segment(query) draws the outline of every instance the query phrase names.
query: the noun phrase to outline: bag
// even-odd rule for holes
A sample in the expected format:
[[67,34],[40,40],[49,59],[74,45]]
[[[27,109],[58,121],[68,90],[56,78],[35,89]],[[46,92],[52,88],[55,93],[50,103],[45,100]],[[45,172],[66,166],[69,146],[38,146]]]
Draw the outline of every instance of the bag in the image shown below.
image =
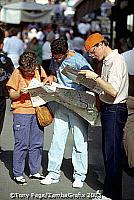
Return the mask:
[[[47,104],[44,104],[46,105],[39,106],[35,108],[36,113],[38,121],[41,126],[45,127],[51,124],[53,120],[53,114],[51,110]],[[42,81],[41,72],[41,68],[39,64],[39,69],[40,81]]]
[[50,110],[47,105],[42,105],[44,106],[39,106],[35,108],[36,113],[38,121],[41,126],[45,127],[51,124],[53,120],[53,115],[51,111]]

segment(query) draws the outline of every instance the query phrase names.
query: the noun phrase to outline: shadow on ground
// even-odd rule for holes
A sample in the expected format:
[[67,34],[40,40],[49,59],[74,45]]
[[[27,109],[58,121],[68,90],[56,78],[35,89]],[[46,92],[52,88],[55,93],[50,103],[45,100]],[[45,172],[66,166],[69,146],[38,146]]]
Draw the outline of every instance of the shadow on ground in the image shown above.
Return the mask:
[[[90,164],[89,164],[88,168],[89,168],[87,176],[85,181],[88,186],[95,190],[97,190],[99,187],[100,191],[103,187],[103,184],[99,181],[98,180],[98,175],[96,172],[97,168],[95,167],[98,167]],[[13,178],[12,166],[13,158],[13,151],[6,151],[2,150],[0,154],[0,157],[1,163],[2,161],[9,172],[9,176],[10,176],[12,180]],[[64,174],[66,178],[73,182],[73,171],[72,160],[71,158],[67,159],[64,158],[62,163],[61,170]],[[47,174],[48,156],[48,151],[43,150],[42,167],[42,172],[44,175],[45,177]],[[124,158],[123,166],[124,171],[130,176],[134,176],[134,168],[129,168],[128,164],[127,163],[126,158]],[[25,171],[24,171],[27,176],[29,175],[29,169],[27,159],[26,160]],[[123,156],[124,157],[124,153]]]
[[[97,180],[98,178],[98,176],[94,169],[95,169],[95,167],[91,165],[89,165],[89,169],[90,169],[87,175],[86,180],[87,185],[95,190],[99,188],[101,189],[102,188],[102,184]],[[1,163],[2,161],[9,172],[9,175],[12,180],[13,178],[12,164],[13,160],[13,151],[3,151],[0,153],[0,157]],[[73,179],[73,172],[72,159],[65,159],[64,157],[63,162],[61,168],[61,170],[64,174],[66,178],[70,180],[72,183]],[[42,167],[44,176],[48,175],[47,174],[48,156],[48,151],[43,150]],[[25,169],[24,173],[28,176],[29,176],[29,169],[27,159],[26,160]]]
[[[88,166],[90,170],[89,171],[86,178],[85,182],[86,182],[88,186],[95,190],[100,189],[102,189],[103,184],[97,180],[98,178],[98,176],[96,172],[95,173],[96,167],[92,165],[90,165]],[[61,170],[64,174],[66,178],[70,180],[72,183],[73,181],[73,170],[72,159],[70,158],[71,159],[66,159],[64,158],[62,163]],[[48,156],[48,152],[44,151],[43,154],[43,161],[42,159],[43,166],[42,164],[43,168],[43,174],[46,175],[47,173]]]

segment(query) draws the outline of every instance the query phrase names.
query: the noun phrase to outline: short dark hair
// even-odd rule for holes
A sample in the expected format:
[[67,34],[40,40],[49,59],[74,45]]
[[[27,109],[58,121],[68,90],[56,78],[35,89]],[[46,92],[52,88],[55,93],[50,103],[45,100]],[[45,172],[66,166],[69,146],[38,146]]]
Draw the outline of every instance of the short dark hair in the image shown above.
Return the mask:
[[51,44],[51,48],[52,54],[66,54],[68,49],[68,44],[66,40],[62,38],[58,38],[60,39],[55,39]]
[[4,40],[5,36],[5,32],[3,28],[0,27],[0,44],[2,44]]
[[10,36],[17,36],[18,33],[18,29],[16,28],[12,28],[9,30]]
[[38,68],[38,66],[36,58],[36,54],[34,52],[28,51],[26,51],[22,54],[21,55],[19,59],[19,64],[21,69],[28,69],[26,70],[31,69],[36,69],[37,66]]
[[130,41],[133,48],[134,46],[134,32],[131,32],[130,39]]

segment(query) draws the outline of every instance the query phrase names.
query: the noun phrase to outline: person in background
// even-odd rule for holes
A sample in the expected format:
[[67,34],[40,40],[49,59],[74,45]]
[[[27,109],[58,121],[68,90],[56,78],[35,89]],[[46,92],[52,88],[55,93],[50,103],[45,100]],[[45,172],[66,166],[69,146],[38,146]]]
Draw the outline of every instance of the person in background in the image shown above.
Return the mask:
[[[54,124],[54,132],[52,141],[48,156],[48,174],[45,179],[41,181],[41,184],[49,185],[50,184],[59,182],[60,176],[60,170],[63,158],[67,136],[70,129],[73,136],[74,145],[73,143],[72,161],[74,169],[73,178],[74,178],[73,187],[76,188],[82,188],[84,181],[86,177],[88,165],[87,140],[88,128],[88,122],[78,115],[60,104],[55,107]],[[74,51],[68,50],[68,44],[66,40],[60,38],[55,40],[51,43],[52,59],[53,62],[51,66],[51,75],[44,81],[50,84],[57,79],[58,83],[61,85],[76,89],[77,90],[83,90],[84,87],[73,82],[68,78],[62,74],[62,70],[67,66],[71,66],[76,69],[92,69],[90,65],[82,55]]]
[[42,45],[40,44],[39,43],[37,38],[35,37],[34,36],[30,42],[29,42],[27,46],[26,51],[30,51],[35,53],[36,55],[37,63],[40,65],[42,65]]
[[[4,54],[2,50],[3,48],[3,44],[5,36],[5,32],[0,26],[0,135],[1,135],[3,127],[5,115],[6,105],[6,100],[9,96],[6,86],[6,84],[10,77],[14,69],[14,67],[12,62],[10,58],[9,58]],[[2,151],[1,146],[0,147],[0,151]]]
[[60,38],[61,39],[66,40],[68,44],[68,49],[70,50],[74,50],[70,39],[68,34],[66,33],[68,32],[62,32],[60,33],[58,38],[54,38],[56,39]]
[[62,12],[62,8],[61,4],[59,0],[56,0],[54,6],[54,12],[55,18],[56,20],[60,20],[60,18],[61,18],[63,13]]
[[77,26],[78,31],[82,36],[83,34],[83,38],[85,38],[89,32],[90,30],[90,24],[88,23],[83,19],[81,19]]
[[126,51],[123,53],[122,54],[122,55],[124,58],[126,62],[128,67],[129,81],[129,94],[130,96],[134,96],[134,58],[133,60],[134,56],[134,32],[131,33],[130,41],[132,48],[131,50]]
[[129,81],[129,88],[128,93],[129,95],[127,100],[128,112],[128,117],[127,122],[124,129],[124,134],[123,141],[125,152],[127,157],[125,165],[125,170],[127,170],[127,173],[130,175],[134,176],[134,58],[134,32],[131,33],[130,42],[132,49],[127,51],[123,53],[122,54],[126,62],[128,67]]
[[40,78],[39,68],[36,59],[35,53],[29,52],[25,52],[20,56],[19,63],[19,68],[15,69],[8,82],[7,83],[7,88],[8,88],[11,101],[11,105],[13,112],[13,126],[15,145],[14,143],[13,158],[13,171],[14,179],[17,184],[25,185],[27,182],[22,174],[24,174],[25,160],[28,153],[28,161],[30,172],[29,178],[42,180],[43,176],[39,172],[41,165],[43,147],[44,137],[43,131],[45,130],[40,126],[37,120],[35,109],[32,105],[29,93],[27,89],[26,89],[33,78],[37,78],[39,81],[42,77],[44,80],[47,76],[42,67],[41,70],[41,76]]
[[100,33],[95,33],[90,35],[85,42],[85,48],[89,55],[99,60],[99,61],[103,60],[103,64],[102,68],[101,77],[93,71],[87,70],[79,72],[81,74],[85,74],[86,78],[93,79],[96,83],[102,90],[99,97],[102,102],[101,112],[102,134],[102,149],[106,174],[105,176],[103,192],[102,199],[113,200],[122,200],[122,149],[123,131],[128,115],[126,100],[128,96],[128,75],[127,66],[121,54],[119,54],[117,49],[113,50],[110,47],[107,41]]
[[72,42],[72,46],[75,51],[80,53],[82,56],[84,52],[84,42],[83,35],[79,33],[76,35],[75,35],[71,42]]
[[49,69],[51,61],[52,55],[51,50],[51,46],[50,46],[52,41],[55,39],[55,35],[51,30],[51,32],[47,34],[46,38],[46,42],[43,44],[42,49],[42,66],[46,72],[48,76],[49,74],[50,76],[50,69]]
[[7,30],[5,30],[5,37],[3,43],[5,44],[8,39],[10,38],[9,31]]
[[43,29],[41,28],[39,28],[37,32],[36,37],[38,40],[39,44],[43,45],[44,36]]
[[17,33],[18,35],[18,30],[15,28],[11,28],[9,31],[9,33],[10,37],[6,40],[3,47],[3,51],[7,54],[8,57],[10,57],[13,63],[15,68],[19,67],[18,66],[18,61],[20,56],[24,51],[24,44],[22,40],[18,38]]

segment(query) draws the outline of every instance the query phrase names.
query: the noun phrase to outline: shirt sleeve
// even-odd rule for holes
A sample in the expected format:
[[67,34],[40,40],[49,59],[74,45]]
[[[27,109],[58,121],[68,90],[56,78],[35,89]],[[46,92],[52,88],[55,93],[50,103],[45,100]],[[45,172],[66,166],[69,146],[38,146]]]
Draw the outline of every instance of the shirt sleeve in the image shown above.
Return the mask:
[[4,44],[3,48],[3,52],[7,53],[8,51],[8,43],[7,40]]
[[93,71],[92,67],[91,66],[84,57],[80,55],[79,58],[80,59],[76,61],[77,69],[80,70],[92,70]]
[[115,60],[117,59],[113,60],[112,65],[109,72],[108,77],[108,82],[112,85],[114,89],[118,92],[122,83],[122,79],[125,74],[126,72],[127,74],[126,67],[127,69],[125,62],[123,60],[119,59]]
[[10,58],[7,57],[7,64],[10,74],[12,74],[14,70],[15,69],[13,64]]
[[15,69],[11,76],[6,85],[8,88],[11,88],[17,91],[19,88],[19,83],[20,79],[19,70],[17,69]]

